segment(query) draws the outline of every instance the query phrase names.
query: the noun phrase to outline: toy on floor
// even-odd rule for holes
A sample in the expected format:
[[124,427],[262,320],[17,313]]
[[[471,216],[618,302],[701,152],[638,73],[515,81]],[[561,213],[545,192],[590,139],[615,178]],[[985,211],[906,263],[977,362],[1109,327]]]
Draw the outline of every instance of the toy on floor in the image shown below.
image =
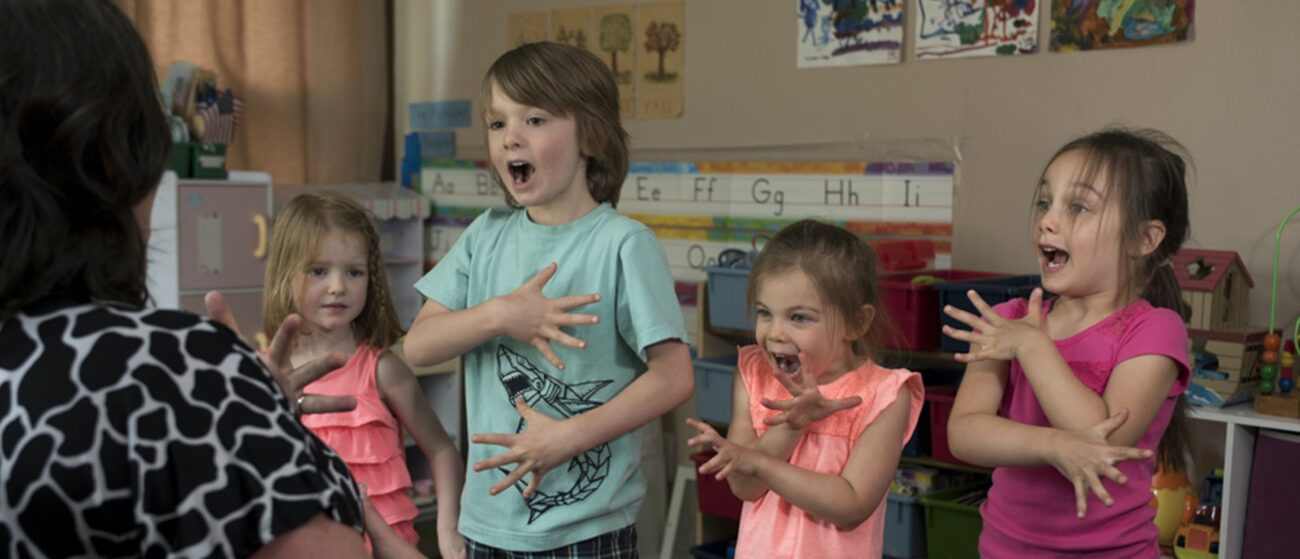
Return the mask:
[[1195,490],[1188,479],[1185,471],[1165,472],[1162,468],[1157,470],[1152,479],[1152,498],[1149,505],[1156,510],[1155,522],[1160,531],[1159,544],[1166,548],[1172,546],[1175,534],[1182,524],[1191,520],[1198,501]]
[[1223,484],[1223,469],[1219,468],[1205,478],[1202,485],[1199,502],[1195,507],[1195,513],[1178,528],[1174,536],[1173,547],[1175,555],[1178,559],[1217,559],[1219,548],[1219,529]]
[[[1279,397],[1273,395],[1275,388],[1282,388],[1279,384],[1279,364],[1283,343],[1282,335],[1277,331],[1277,282],[1281,235],[1286,225],[1296,213],[1300,211],[1300,207],[1296,207],[1283,220],[1279,226],[1275,238],[1273,261],[1269,327],[1268,332],[1264,339],[1264,351],[1261,356],[1259,393],[1254,405],[1256,412],[1300,418],[1300,399],[1290,393],[1293,383],[1288,383],[1286,388]],[[1300,319],[1297,319],[1291,334],[1295,345],[1300,347]],[[1282,332],[1286,330],[1284,324]]]

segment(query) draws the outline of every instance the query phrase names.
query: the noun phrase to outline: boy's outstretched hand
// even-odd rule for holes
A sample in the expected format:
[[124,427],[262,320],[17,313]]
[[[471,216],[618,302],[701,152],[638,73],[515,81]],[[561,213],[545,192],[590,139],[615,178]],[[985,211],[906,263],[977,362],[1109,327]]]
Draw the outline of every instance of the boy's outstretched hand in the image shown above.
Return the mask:
[[718,434],[713,427],[701,421],[688,417],[686,421],[689,426],[701,432],[687,442],[688,446],[708,445],[717,454],[697,469],[700,474],[714,474],[716,480],[726,480],[731,474],[755,475],[757,462],[764,456],[757,451],[735,443]]
[[1113,505],[1113,500],[1101,482],[1101,477],[1105,477],[1119,484],[1126,484],[1127,478],[1113,465],[1123,461],[1150,458],[1153,453],[1149,450],[1127,447],[1114,446],[1108,443],[1107,437],[1127,420],[1128,410],[1122,409],[1105,420],[1089,428],[1072,431],[1058,431],[1059,438],[1048,460],[1075,488],[1077,516],[1082,519],[1087,511],[1087,496],[1090,489],[1107,507]]
[[493,314],[507,335],[517,340],[532,344],[556,369],[563,369],[564,365],[551,348],[552,341],[577,349],[585,348],[586,343],[563,332],[560,328],[566,326],[594,325],[600,320],[597,315],[569,313],[570,309],[599,302],[599,294],[576,295],[549,299],[541,291],[557,270],[557,264],[551,263],[523,285],[509,294],[493,300]]
[[569,433],[571,423],[554,419],[532,408],[521,398],[515,400],[516,407],[527,424],[526,431],[516,434],[480,434],[470,437],[474,444],[489,444],[507,447],[507,452],[476,463],[472,467],[476,473],[513,463],[518,465],[503,480],[489,489],[490,495],[496,495],[515,484],[526,474],[531,473],[532,477],[523,493],[525,499],[530,499],[539,487],[542,479],[547,472],[578,454],[582,449],[571,448],[575,437]]
[[802,363],[801,372],[791,376],[779,370],[774,370],[774,376],[791,395],[792,400],[772,400],[768,398],[762,398],[761,402],[764,407],[782,412],[774,417],[764,418],[763,422],[770,426],[785,424],[792,429],[801,430],[818,421],[838,412],[858,406],[862,403],[862,398],[857,396],[841,399],[826,399],[821,393],[814,374],[810,371],[804,372],[809,366],[809,361],[804,354],[800,353],[799,358]]

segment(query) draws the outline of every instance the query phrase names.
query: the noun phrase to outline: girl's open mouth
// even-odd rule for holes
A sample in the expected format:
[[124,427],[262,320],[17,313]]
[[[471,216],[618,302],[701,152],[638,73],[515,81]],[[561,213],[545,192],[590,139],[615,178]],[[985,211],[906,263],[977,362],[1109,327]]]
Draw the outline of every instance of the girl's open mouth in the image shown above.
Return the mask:
[[1068,252],[1058,248],[1045,246],[1041,246],[1040,250],[1044,257],[1045,261],[1045,265],[1048,270],[1054,270],[1062,268],[1069,260],[1070,256]]
[[791,375],[799,373],[801,369],[801,363],[797,355],[772,353],[773,362],[780,371],[786,374]]

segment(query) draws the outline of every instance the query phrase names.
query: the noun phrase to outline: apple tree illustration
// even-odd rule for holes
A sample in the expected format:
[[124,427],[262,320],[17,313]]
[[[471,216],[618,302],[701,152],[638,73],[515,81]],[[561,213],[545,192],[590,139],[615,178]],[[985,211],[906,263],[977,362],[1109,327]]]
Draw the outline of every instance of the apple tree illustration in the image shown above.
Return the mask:
[[665,71],[664,63],[665,55],[669,52],[677,50],[681,42],[682,35],[674,22],[651,22],[646,29],[646,41],[645,45],[647,52],[657,52],[659,56],[657,73],[652,72],[645,75],[646,79],[658,82],[665,82],[674,81],[677,77],[677,72],[670,73]]

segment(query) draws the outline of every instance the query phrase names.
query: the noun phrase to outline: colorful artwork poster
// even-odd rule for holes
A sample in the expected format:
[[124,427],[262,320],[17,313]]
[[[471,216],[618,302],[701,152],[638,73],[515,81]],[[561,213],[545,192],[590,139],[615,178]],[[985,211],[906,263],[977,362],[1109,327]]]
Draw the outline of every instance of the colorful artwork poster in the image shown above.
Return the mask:
[[517,13],[509,15],[507,30],[507,48],[512,49],[525,44],[548,41],[548,13],[544,12],[536,13]]
[[1190,38],[1194,19],[1194,0],[1055,0],[1052,9],[1051,38],[1051,50],[1057,52],[1146,46],[1185,41]]
[[568,45],[583,49],[588,51],[591,40],[591,22],[592,10],[588,8],[553,9],[550,16],[551,41]]
[[594,10],[594,39],[589,45],[589,49],[600,57],[611,70],[620,93],[620,111],[622,118],[626,120],[634,117],[636,111],[633,74],[641,44],[636,34],[636,8],[634,4],[596,6]]
[[1037,51],[1039,0],[918,0],[915,53],[918,59],[933,59],[984,56],[1031,54]]
[[901,58],[904,24],[904,0],[796,0],[798,37],[797,62],[799,68],[898,63]]
[[684,111],[684,71],[685,19],[684,3],[680,1],[641,4],[639,21],[640,31],[636,38],[642,51],[639,57],[635,74],[637,79],[637,119],[661,119],[680,118]]

